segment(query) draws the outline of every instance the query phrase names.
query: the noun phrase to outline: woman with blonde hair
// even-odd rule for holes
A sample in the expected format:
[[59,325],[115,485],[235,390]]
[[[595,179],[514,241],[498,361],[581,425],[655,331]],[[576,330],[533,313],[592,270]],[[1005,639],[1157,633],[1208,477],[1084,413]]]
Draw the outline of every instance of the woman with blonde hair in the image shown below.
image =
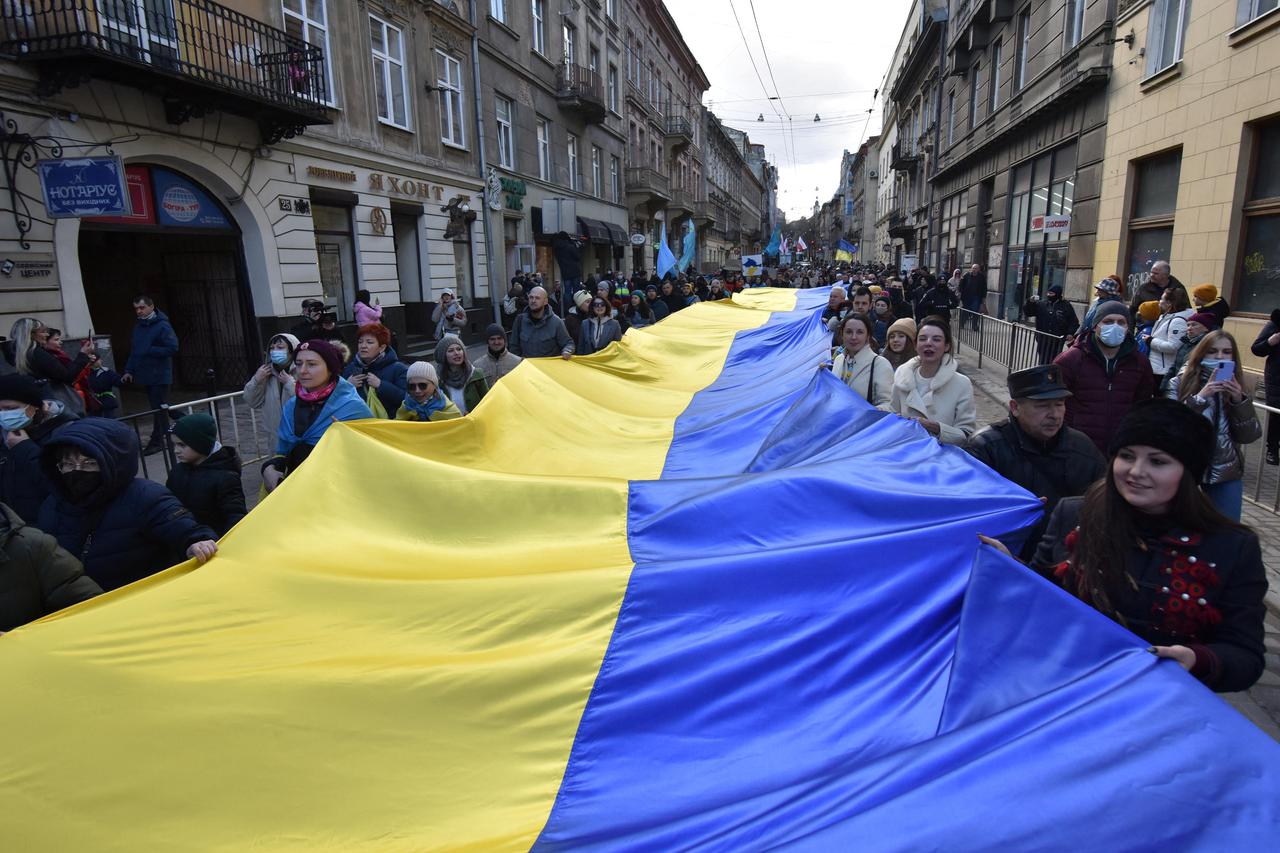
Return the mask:
[[1239,349],[1233,336],[1225,331],[1215,330],[1206,334],[1192,351],[1180,373],[1170,379],[1167,395],[1205,417],[1214,428],[1215,440],[1211,462],[1201,480],[1201,487],[1220,512],[1238,522],[1242,513],[1244,463],[1243,446],[1260,440],[1262,431],[1252,401],[1254,383],[1243,375],[1238,362]]
[[18,373],[43,382],[43,397],[61,402],[68,412],[78,416],[84,415],[86,410],[84,398],[74,386],[88,367],[98,361],[93,340],[86,337],[76,358],[63,363],[47,346],[51,329],[37,318],[21,318],[12,325],[10,336],[13,348],[13,363]]
[[888,328],[886,334],[886,341],[880,355],[889,361],[890,365],[895,371],[904,364],[916,356],[915,344],[916,326],[914,319],[907,317],[896,319]]

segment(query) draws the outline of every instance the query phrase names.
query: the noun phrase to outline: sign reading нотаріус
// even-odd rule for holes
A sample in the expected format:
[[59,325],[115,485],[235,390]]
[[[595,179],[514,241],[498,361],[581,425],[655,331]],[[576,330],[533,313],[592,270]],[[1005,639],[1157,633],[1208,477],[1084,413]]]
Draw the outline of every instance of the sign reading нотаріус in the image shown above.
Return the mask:
[[129,199],[127,190],[125,169],[119,157],[84,157],[47,160],[40,160],[36,164],[47,212],[51,218],[72,218],[94,216],[124,215],[129,213]]

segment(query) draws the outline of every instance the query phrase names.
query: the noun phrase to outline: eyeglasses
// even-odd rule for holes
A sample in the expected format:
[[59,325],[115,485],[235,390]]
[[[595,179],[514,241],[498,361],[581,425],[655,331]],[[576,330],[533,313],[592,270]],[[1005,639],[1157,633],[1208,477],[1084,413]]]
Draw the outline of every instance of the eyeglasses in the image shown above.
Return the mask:
[[427,390],[431,388],[432,383],[408,383],[406,387],[410,390]]
[[65,460],[58,462],[56,466],[58,471],[62,473],[68,473],[74,471],[78,471],[95,472],[100,471],[100,466],[98,461],[91,459],[77,461]]

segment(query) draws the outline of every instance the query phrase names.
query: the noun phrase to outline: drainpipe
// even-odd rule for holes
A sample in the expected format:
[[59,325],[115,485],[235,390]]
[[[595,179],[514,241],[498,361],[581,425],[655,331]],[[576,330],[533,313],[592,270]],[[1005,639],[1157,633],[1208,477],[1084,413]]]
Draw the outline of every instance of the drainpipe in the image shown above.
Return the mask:
[[[940,21],[939,52],[935,105],[933,151],[929,162],[935,176],[929,176],[929,186],[930,212],[929,217],[930,247],[937,237],[938,255],[934,262],[937,275],[942,282],[941,231],[941,216],[940,205],[935,204],[935,188],[936,164],[940,154],[940,140],[942,93],[942,86],[945,79],[945,63],[948,34],[948,12],[945,8],[936,13],[942,16]],[[937,224],[936,231],[934,225],[936,216]]]
[[[475,0],[468,0],[469,20],[473,28],[471,39],[471,62],[473,71],[477,149],[479,164],[479,175],[483,185],[487,191],[488,170],[485,143],[486,139],[481,88],[478,29]],[[502,325],[501,298],[497,288],[492,247],[493,233],[491,219],[486,190],[481,191],[481,211],[485,232],[484,248],[486,257],[493,321],[498,324]],[[475,281],[475,260],[472,252],[472,277]]]

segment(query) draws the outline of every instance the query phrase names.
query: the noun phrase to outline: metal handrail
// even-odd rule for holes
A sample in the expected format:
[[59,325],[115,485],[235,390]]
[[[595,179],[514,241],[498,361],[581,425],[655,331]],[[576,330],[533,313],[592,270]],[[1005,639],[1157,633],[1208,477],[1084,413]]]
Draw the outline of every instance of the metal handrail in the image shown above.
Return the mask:
[[[226,434],[224,419],[230,422],[231,444],[239,451],[243,446],[237,402],[243,402],[244,391],[237,391],[169,405],[159,408],[122,416],[116,419],[133,427],[139,443],[139,456],[143,477],[150,478],[146,456],[142,451],[142,434],[139,425],[153,419],[157,413],[163,413],[167,417],[172,417],[172,412],[183,411],[190,414],[202,406],[214,420],[217,427],[219,442],[223,442]],[[248,464],[264,460],[271,454],[271,448],[264,450],[259,429],[256,409],[245,404],[249,417],[249,428],[253,439],[254,455],[251,459],[241,455],[242,463]],[[170,434],[166,431],[163,437],[164,451],[161,456],[165,472],[169,472],[176,463]],[[227,404],[221,412],[219,402]]]
[[1066,347],[1069,338],[1051,335],[1028,326],[961,308],[955,335],[958,353],[962,345],[976,350],[978,358],[977,366],[982,367],[984,361],[992,361],[1006,368],[1010,372],[1052,362]]

